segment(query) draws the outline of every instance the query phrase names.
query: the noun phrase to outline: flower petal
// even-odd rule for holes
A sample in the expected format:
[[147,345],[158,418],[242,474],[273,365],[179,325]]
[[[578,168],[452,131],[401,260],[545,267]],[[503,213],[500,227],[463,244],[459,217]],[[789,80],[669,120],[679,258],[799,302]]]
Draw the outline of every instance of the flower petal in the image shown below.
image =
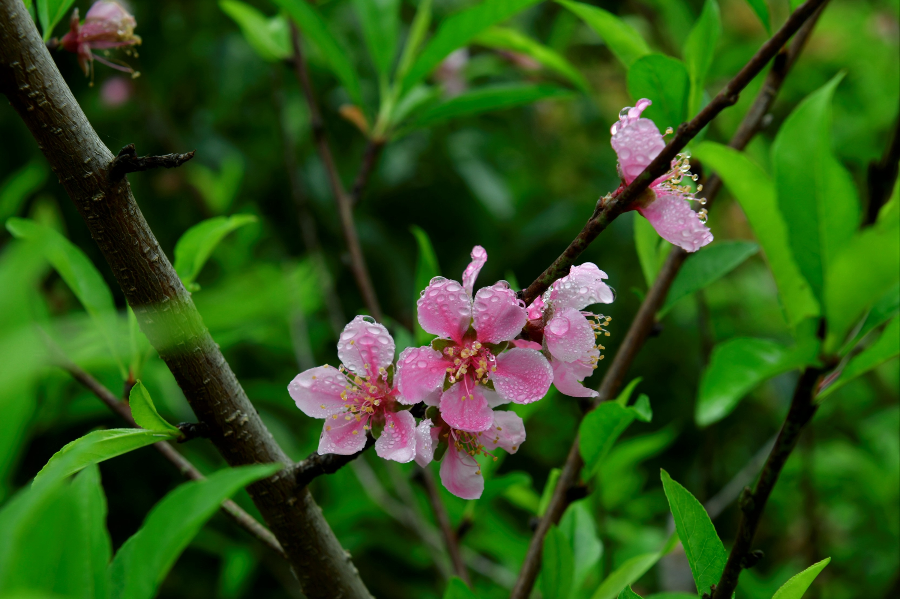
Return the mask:
[[346,402],[340,397],[348,383],[346,377],[337,369],[327,365],[307,370],[297,375],[289,384],[288,391],[299,409],[308,416],[315,418],[324,418],[343,411]]
[[568,308],[554,315],[544,329],[544,337],[549,351],[553,359],[565,362],[570,362],[584,358],[596,352],[594,331],[589,321],[580,311],[573,308]]
[[542,318],[544,309],[545,307],[545,303],[542,297],[538,296],[526,309],[528,320],[537,320]]
[[400,403],[410,405],[423,401],[429,405],[438,405],[441,396],[443,383],[448,365],[441,353],[427,346],[406,348],[400,355],[397,366],[396,383],[401,395],[397,398]]
[[341,334],[337,345],[339,359],[349,370],[363,377],[379,373],[379,368],[387,368],[393,362],[395,351],[395,343],[387,329],[381,324],[374,321],[371,317],[360,315],[347,324]]
[[474,432],[484,431],[492,425],[493,419],[492,410],[486,399],[483,386],[476,384],[468,374],[459,382],[453,385],[442,394],[440,402],[440,410],[443,420],[453,428],[465,431]]
[[521,331],[528,319],[524,305],[510,288],[506,282],[501,281],[492,286],[481,288],[475,296],[474,307],[474,327],[477,333],[477,340],[483,343],[498,343],[510,340],[517,336]]
[[479,498],[482,494],[484,489],[484,479],[480,472],[480,466],[474,458],[464,451],[458,450],[452,440],[441,463],[440,472],[441,481],[446,489],[454,495],[463,499],[471,500]]
[[510,345],[514,347],[525,348],[537,350],[541,350],[542,348],[541,344],[536,342],[522,339],[515,339],[510,341]]
[[416,452],[415,460],[418,465],[424,468],[433,460],[434,454],[434,441],[432,434],[433,422],[429,419],[423,419],[416,428],[415,434],[416,436]]
[[355,416],[340,414],[326,419],[317,452],[321,455],[329,454],[352,455],[359,452],[364,448],[366,441],[365,419],[357,420]]
[[657,199],[651,202],[647,206],[637,209],[649,221],[660,236],[664,239],[688,252],[693,252],[713,241],[713,236],[709,229],[700,219],[697,213],[692,210],[688,201],[674,194],[657,192]]
[[553,383],[559,392],[565,395],[573,397],[597,397],[598,393],[582,385],[581,382],[593,372],[594,368],[579,361],[569,363],[553,360],[552,362],[554,377]]
[[515,453],[521,444],[525,441],[526,435],[524,423],[521,417],[515,413],[510,411],[495,411],[493,426],[483,434],[481,438],[486,448],[493,449],[497,447],[501,447],[510,453]]
[[426,332],[461,343],[471,321],[472,309],[471,297],[459,283],[442,277],[434,277],[428,287],[422,291],[421,296],[417,303],[418,319],[419,323]]
[[471,261],[464,271],[462,279],[463,286],[470,296],[473,294],[474,284],[481,270],[488,258],[486,250],[480,246],[475,246],[470,255]]
[[497,407],[503,405],[510,403],[509,399],[502,397],[497,392],[490,389],[486,387],[482,388],[482,392],[488,404],[492,409]]
[[621,116],[619,121],[611,129],[612,136],[611,143],[618,156],[620,175],[626,184],[630,184],[650,163],[662,150],[666,145],[662,135],[653,121],[645,118],[639,118],[642,111],[652,103],[648,100],[640,100],[636,107],[631,109],[626,116]]
[[603,280],[607,278],[607,274],[592,263],[584,263],[584,264],[572,267],[568,275],[558,280],[553,286],[550,293],[550,303],[555,311],[567,308],[582,310],[590,305],[598,303],[612,303],[615,298],[614,292]]
[[415,419],[409,411],[404,410],[399,412],[385,412],[385,426],[375,445],[376,454],[382,458],[404,463],[412,461],[416,457],[417,433]]
[[545,396],[553,379],[552,367],[546,358],[537,350],[521,348],[514,348],[503,353],[497,357],[496,370],[491,376],[495,389],[500,396],[513,402],[522,404],[534,402]]

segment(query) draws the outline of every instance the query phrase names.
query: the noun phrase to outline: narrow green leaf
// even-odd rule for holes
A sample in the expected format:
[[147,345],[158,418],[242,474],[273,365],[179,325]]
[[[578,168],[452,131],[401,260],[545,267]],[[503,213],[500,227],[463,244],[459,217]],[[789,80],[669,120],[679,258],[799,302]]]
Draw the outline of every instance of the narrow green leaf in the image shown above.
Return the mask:
[[361,22],[363,34],[370,56],[382,81],[387,82],[396,56],[400,22],[399,18],[400,0],[354,0],[354,6]]
[[821,399],[858,377],[900,354],[900,317],[895,316],[885,328],[878,340],[850,360],[843,369],[837,379],[818,396]]
[[861,339],[875,328],[888,321],[900,311],[900,282],[886,292],[872,307],[854,339],[847,343],[842,350],[840,354],[844,355],[854,347]]
[[81,540],[83,545],[74,557],[71,565],[80,573],[86,574],[88,578],[81,588],[85,599],[105,599],[107,595],[107,568],[112,556],[112,543],[106,526],[107,512],[107,501],[101,484],[99,468],[95,463],[87,467],[75,477],[70,487],[77,505],[76,517],[70,524],[77,528],[76,536]]
[[727,554],[706,511],[697,499],[681,485],[673,480],[664,469],[660,471],[664,489],[675,522],[676,530],[684,548],[699,594],[709,593],[711,585],[718,583],[727,559]]
[[580,18],[600,36],[610,50],[626,68],[630,68],[635,61],[651,52],[646,42],[636,30],[614,15],[602,9],[584,3],[567,0],[556,0],[562,5]]
[[176,244],[174,252],[175,260],[175,268],[186,287],[190,288],[215,248],[227,234],[258,219],[252,215],[235,215],[230,217],[221,216],[208,219],[188,229],[181,237]]
[[0,223],[4,223],[7,219],[16,215],[26,200],[35,192],[42,187],[47,178],[48,170],[43,161],[35,160],[18,169],[6,178],[0,185]]
[[493,27],[478,35],[475,39],[475,43],[491,48],[509,50],[527,55],[545,67],[559,74],[567,79],[580,90],[586,94],[591,92],[586,78],[561,54],[514,29],[502,27]]
[[642,554],[629,559],[611,573],[600,585],[590,599],[616,599],[621,591],[638,580],[664,556],[676,546],[678,539],[677,535],[672,534],[662,551],[652,553]]
[[771,19],[770,12],[767,0],[746,0],[754,12],[758,17],[765,28],[767,34],[771,35]]
[[304,0],[273,0],[274,3],[284,10],[295,22],[304,36],[317,46],[321,54],[328,62],[332,71],[344,87],[352,102],[358,106],[362,106],[362,97],[360,83],[349,54],[346,49],[333,34],[329,26],[315,8]]
[[702,11],[685,44],[683,53],[690,79],[690,90],[687,116],[694,116],[699,110],[703,96],[705,80],[713,59],[722,28],[721,23],[720,10],[716,0],[706,0]]
[[748,219],[756,237],[764,251],[780,294],[782,308],[791,327],[796,328],[803,320],[820,315],[820,309],[809,285],[800,272],[789,244],[787,226],[778,204],[774,184],[761,168],[740,152],[722,145],[711,142],[704,142],[693,148],[693,154],[718,174],[735,197]]
[[168,494],[151,510],[140,529],[122,545],[109,567],[110,599],[152,599],[156,594],[160,585],[184,549],[205,523],[218,509],[223,501],[247,485],[272,475],[281,468],[282,464],[261,464],[221,470],[203,480],[183,484]]
[[771,599],[801,599],[806,591],[818,575],[830,562],[831,558],[829,557],[811,566],[790,579],[776,591]]
[[239,27],[246,41],[257,54],[264,60],[270,62],[279,62],[291,56],[292,52],[289,28],[285,18],[281,15],[269,18],[255,8],[238,0],[220,0],[219,5],[221,10],[231,18]]
[[430,73],[453,51],[468,44],[478,34],[492,26],[502,22],[539,1],[537,0],[485,0],[478,4],[453,15],[442,22],[433,36],[402,79],[401,92],[410,89]]
[[559,524],[559,529],[565,537],[571,548],[573,559],[573,589],[580,588],[586,577],[598,564],[603,552],[603,546],[597,534],[596,524],[589,508],[587,500],[572,503],[566,510]]
[[490,86],[474,89],[425,110],[415,121],[414,127],[432,126],[455,118],[469,116],[513,107],[548,99],[565,98],[573,96],[571,90],[548,84],[521,84],[516,83]]
[[419,49],[427,34],[431,21],[431,16],[432,0],[420,0],[412,23],[410,27],[406,42],[398,64],[397,73],[396,77],[398,81],[402,81],[412,66],[417,56]]
[[685,64],[674,58],[661,54],[648,54],[635,61],[629,69],[627,79],[628,90],[634,101],[644,98],[649,99],[654,103],[644,112],[643,116],[654,121],[663,129],[670,126],[674,128],[686,120],[690,87],[690,79]]
[[478,598],[459,577],[454,576],[449,579],[448,585],[443,596],[443,599],[478,599]]
[[[586,479],[593,475],[601,464],[603,459],[610,450],[620,435],[625,431],[635,418],[648,423],[652,416],[649,401],[646,395],[641,395],[634,407],[624,407],[618,400],[602,403],[583,418],[579,428],[579,449],[585,463]],[[637,381],[633,381],[626,391],[629,393]]]
[[648,288],[652,285],[673,246],[667,241],[661,238],[647,219],[635,212],[633,219],[635,245],[639,260]]
[[565,536],[556,525],[552,525],[544,540],[541,576],[541,588],[543,596],[547,599],[568,599],[572,590],[574,571],[574,558],[571,547]]
[[38,0],[37,5],[37,11],[43,34],[43,41],[49,41],[57,24],[67,15],[68,10],[74,2],[74,0]]
[[757,253],[759,248],[756,243],[743,241],[727,241],[713,244],[701,251],[690,255],[673,282],[663,307],[659,313],[664,314],[678,301],[702,289],[718,280],[736,268],[751,256]]
[[622,390],[614,401],[623,407],[627,406],[633,392],[637,385],[642,381],[642,377],[637,377],[631,380]]
[[552,468],[544,487],[541,495],[537,510],[537,516],[542,517],[546,511],[561,474],[561,469],[557,468]]
[[[441,274],[439,264],[428,234],[421,228],[414,225],[410,229],[416,239],[418,246],[418,256],[415,274],[415,282],[413,303],[415,307],[420,294],[425,290],[432,279]],[[414,332],[417,344],[423,345],[428,343],[435,337],[424,331],[416,319]]]
[[631,588],[632,587],[628,586],[620,592],[617,599],[642,599],[640,595],[636,594]]
[[178,428],[169,423],[159,415],[151,398],[148,391],[141,381],[137,381],[137,383],[132,387],[129,398],[129,404],[133,418],[138,425],[144,429],[168,434],[174,437],[180,436],[181,432]]

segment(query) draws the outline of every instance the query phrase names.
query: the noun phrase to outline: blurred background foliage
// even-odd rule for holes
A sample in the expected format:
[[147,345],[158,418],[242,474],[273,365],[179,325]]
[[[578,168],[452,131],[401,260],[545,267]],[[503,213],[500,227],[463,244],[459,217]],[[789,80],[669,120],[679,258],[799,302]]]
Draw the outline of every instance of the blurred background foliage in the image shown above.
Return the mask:
[[[297,461],[316,449],[321,424],[301,415],[285,390],[299,369],[335,361],[336,326],[362,311],[325,172],[312,141],[308,111],[286,56],[290,40],[284,21],[273,21],[262,40],[241,32],[247,5],[269,18],[291,2],[131,1],[142,40],[139,57],[126,59],[141,75],[133,80],[98,64],[93,81],[84,77],[72,54],[55,53],[56,62],[101,138],[113,150],[134,142],[140,154],[198,151],[187,166],[129,176],[136,198],[163,248],[192,286],[197,307],[261,415],[287,453]],[[619,186],[608,130],[622,107],[635,104],[624,65],[599,34],[558,3],[535,4],[451,56],[430,79],[435,100],[494,85],[527,85],[534,97],[514,99],[506,109],[449,118],[426,108],[394,130],[356,210],[357,227],[386,320],[401,347],[414,343],[415,300],[421,287],[420,247],[429,240],[442,275],[458,278],[475,243],[485,246],[490,257],[480,283],[504,279],[527,286],[577,234],[598,198]],[[653,422],[635,422],[598,467],[588,498],[571,507],[559,528],[570,537],[588,530],[571,597],[591,597],[604,577],[633,557],[659,551],[673,527],[658,473],[662,467],[705,503],[727,547],[737,526],[736,492],[752,478],[786,411],[797,372],[773,376],[717,423],[702,427],[694,420],[700,378],[714,345],[743,335],[789,343],[792,335],[763,255],[744,243],[735,269],[709,286],[672,304],[631,370],[653,405]],[[0,234],[0,502],[26,484],[60,446],[96,428],[121,426],[99,401],[46,359],[44,340],[28,333],[35,322],[75,362],[118,393],[129,366],[144,383],[170,423],[195,419],[169,372],[139,334],[130,343],[124,299],[95,244],[19,118],[8,108],[0,112],[0,219],[28,217],[65,235],[101,271],[119,310],[110,347],[71,289],[30,242]],[[830,599],[900,595],[900,371],[894,358],[830,394],[789,462],[768,506],[756,544],[767,558],[742,575],[738,598],[768,598],[789,577],[826,556],[833,559],[806,596]],[[888,145],[900,102],[900,1],[832,0],[780,94],[769,121],[745,152],[771,175],[770,148],[781,123],[803,98],[843,72],[834,94],[833,151],[852,176],[865,208],[867,167]],[[414,464],[400,465],[366,455],[334,475],[317,479],[311,490],[375,597],[442,597],[449,567]],[[552,392],[545,400],[517,410],[526,420],[529,441],[490,472],[484,498],[468,503],[443,493],[454,524],[465,522],[464,550],[479,598],[504,597],[520,567],[547,482],[564,460],[582,413],[576,401]],[[332,0],[316,7],[358,74],[360,95],[348,91],[317,44],[304,45],[344,185],[350,186],[366,148],[360,116],[373,128],[386,84],[367,48],[356,2]],[[286,565],[219,515],[194,540],[161,587],[161,597],[297,597]],[[102,463],[100,470],[109,505],[108,524],[115,548],[137,529],[151,506],[182,481],[173,467],[148,448]],[[647,288],[652,263],[637,259],[642,231],[632,212],[618,219],[581,257],[605,269],[619,296],[606,312],[613,317],[606,353],[614,353]],[[788,1],[721,0],[721,32],[704,88],[714,95],[768,37],[764,6],[776,28],[788,15]],[[635,29],[652,51],[678,57],[704,3],[692,0],[593,1]],[[643,594],[694,590],[684,553],[677,549],[653,565],[633,586]],[[233,216],[215,221],[220,240],[204,265],[178,261],[176,244],[188,229],[207,218]],[[725,189],[709,220],[717,242],[755,240],[742,210]],[[762,76],[704,132],[704,139],[726,143],[752,101]],[[204,473],[224,466],[212,447],[202,440],[178,446]],[[305,203],[320,237],[321,253],[309,253],[300,231],[297,202]],[[418,4],[403,0],[394,41],[402,49]],[[434,24],[475,3],[467,0],[434,0]],[[686,115],[657,104],[651,117],[664,129]],[[528,40],[536,41],[564,61],[539,61]],[[255,514],[246,493],[236,501]],[[598,384],[603,363],[588,383]],[[339,306],[327,292],[332,281]]]

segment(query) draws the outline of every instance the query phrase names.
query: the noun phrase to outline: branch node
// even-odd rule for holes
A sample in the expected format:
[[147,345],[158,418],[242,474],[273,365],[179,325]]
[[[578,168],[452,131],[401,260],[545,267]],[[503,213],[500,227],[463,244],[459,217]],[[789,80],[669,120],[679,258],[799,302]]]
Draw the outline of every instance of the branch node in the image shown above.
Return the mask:
[[742,491],[738,500],[738,504],[741,511],[746,513],[753,511],[755,504],[753,493],[750,487],[746,486]]
[[764,557],[764,552],[761,550],[753,550],[744,556],[741,561],[740,565],[742,569],[750,569],[757,565],[760,560]]
[[194,157],[195,151],[182,154],[170,154],[155,156],[138,157],[133,143],[124,146],[110,164],[109,173],[109,180],[116,182],[120,180],[127,174],[131,172],[144,171],[159,168],[174,168],[180,166]]
[[183,422],[176,425],[182,434],[177,440],[178,443],[183,443],[196,438],[209,438],[210,430],[207,424],[200,422],[197,423]]

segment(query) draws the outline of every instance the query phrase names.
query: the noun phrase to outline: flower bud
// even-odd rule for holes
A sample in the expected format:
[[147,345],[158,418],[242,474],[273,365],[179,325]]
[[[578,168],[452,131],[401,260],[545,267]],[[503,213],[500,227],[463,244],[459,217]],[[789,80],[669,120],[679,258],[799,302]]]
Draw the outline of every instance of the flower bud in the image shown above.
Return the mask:
[[99,0],[90,7],[83,23],[79,19],[79,12],[77,8],[73,11],[70,23],[70,30],[60,41],[61,48],[78,55],[78,62],[87,76],[92,73],[92,63],[95,59],[113,68],[134,74],[134,70],[127,66],[112,63],[94,54],[92,50],[102,50],[139,45],[142,39],[133,33],[137,21],[122,5],[113,0]]

